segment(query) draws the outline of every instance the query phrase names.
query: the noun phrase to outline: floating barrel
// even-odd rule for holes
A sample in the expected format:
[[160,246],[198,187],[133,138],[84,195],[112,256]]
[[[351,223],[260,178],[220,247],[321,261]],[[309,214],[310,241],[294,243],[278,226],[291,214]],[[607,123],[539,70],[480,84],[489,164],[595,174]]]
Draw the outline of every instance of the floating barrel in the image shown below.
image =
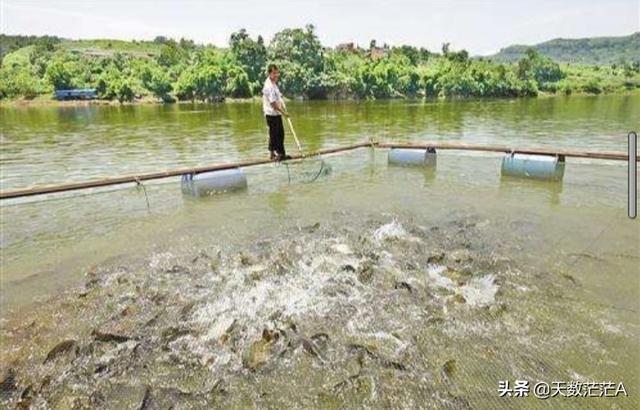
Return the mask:
[[392,148],[388,154],[388,163],[394,165],[421,166],[436,166],[436,152],[434,148],[420,149],[406,149]]
[[210,195],[214,193],[244,189],[247,187],[247,179],[244,171],[239,168],[233,168],[231,169],[207,172],[196,174],[183,174],[181,180],[181,187],[184,194],[190,195],[198,197]]
[[502,161],[502,175],[531,178],[545,180],[561,181],[563,177],[565,168],[565,156],[532,155],[520,154],[507,154]]

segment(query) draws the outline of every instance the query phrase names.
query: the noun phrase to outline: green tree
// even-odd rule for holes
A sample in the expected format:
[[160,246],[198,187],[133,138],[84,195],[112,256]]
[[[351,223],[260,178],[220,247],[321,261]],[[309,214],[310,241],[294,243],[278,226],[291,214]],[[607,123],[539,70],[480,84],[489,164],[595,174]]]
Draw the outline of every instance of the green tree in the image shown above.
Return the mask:
[[533,48],[527,49],[525,57],[521,59],[518,63],[517,69],[518,77],[523,80],[534,80],[540,85],[544,86],[546,83],[559,81],[565,76],[559,65],[551,60],[551,59],[540,54]]
[[230,50],[238,64],[241,66],[253,88],[257,88],[260,86],[265,74],[265,69],[267,58],[267,50],[264,44],[263,38],[259,35],[255,41],[250,37],[245,29],[241,30],[232,34],[229,41]]
[[280,80],[279,84],[284,93],[290,96],[303,96],[307,93],[310,80],[312,76],[310,69],[299,63],[288,60],[282,60],[279,64],[281,72]]
[[174,86],[175,93],[179,100],[196,100],[196,85],[195,68],[190,68],[181,72]]
[[170,102],[174,100],[170,94],[173,89],[172,82],[168,72],[162,67],[156,64],[146,64],[142,71],[141,77],[144,87],[148,90],[157,98],[166,102]]
[[167,40],[161,45],[160,53],[157,58],[158,63],[163,66],[168,67],[176,65],[181,61],[187,58],[188,52],[185,50],[179,47],[177,43],[173,40]]
[[43,81],[35,75],[30,66],[18,65],[5,65],[0,68],[0,99],[21,97],[27,99],[32,99],[41,94],[48,91]]
[[153,42],[159,44],[165,44],[168,40],[169,39],[165,36],[163,36],[159,35],[154,38]]
[[446,58],[455,63],[464,64],[468,63],[469,61],[469,55],[467,51],[463,49],[463,50],[456,52],[447,51]]
[[181,38],[179,42],[179,47],[185,50],[195,50],[196,48],[196,46],[193,40],[182,38]]
[[398,47],[394,47],[392,50],[392,54],[401,56],[406,57],[411,65],[416,65],[421,62],[421,54],[419,50],[415,47],[405,45]]
[[252,86],[248,75],[242,67],[235,65],[229,67],[226,74],[226,83],[225,94],[235,98],[239,98],[250,97],[252,94]]
[[131,81],[127,78],[121,77],[119,81],[115,85],[114,83],[116,96],[120,103],[127,101],[132,101],[135,96],[134,90]]
[[75,61],[65,61],[63,58],[52,61],[46,70],[46,77],[49,82],[53,86],[55,90],[64,89],[71,89],[78,86],[77,81],[80,69]]
[[35,42],[35,48],[36,52],[41,53],[49,53],[54,51],[56,45],[60,43],[61,40],[59,38],[52,36],[44,36],[38,38]]
[[315,27],[312,25],[307,25],[304,30],[299,28],[283,30],[275,34],[270,46],[270,54],[271,60],[282,61],[286,61],[297,64],[314,73],[318,73],[322,71],[324,53],[323,48],[315,32]]
[[101,73],[97,80],[96,89],[101,98],[109,100],[118,99],[120,102],[131,101],[135,98],[134,81],[124,75],[121,71],[116,68],[115,64],[111,64],[105,71]]
[[220,67],[209,65],[202,65],[196,73],[196,96],[203,101],[217,101],[224,98],[226,89],[226,83],[223,71]]
[[196,58],[196,64],[181,73],[175,85],[176,94],[179,99],[183,100],[187,99],[207,101],[220,101],[226,96],[227,88],[227,76],[228,62],[214,50],[201,53]]

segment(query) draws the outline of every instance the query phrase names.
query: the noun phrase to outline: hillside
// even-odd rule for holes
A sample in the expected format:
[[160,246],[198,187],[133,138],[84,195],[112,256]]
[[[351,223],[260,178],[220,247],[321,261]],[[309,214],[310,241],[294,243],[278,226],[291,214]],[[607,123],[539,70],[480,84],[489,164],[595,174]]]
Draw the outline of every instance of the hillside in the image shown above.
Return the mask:
[[[166,39],[160,37],[154,41],[132,41],[108,39],[85,39],[73,40],[65,39],[53,36],[32,36],[10,35],[0,34],[0,61],[9,53],[38,44],[43,45],[50,50],[54,48],[64,49],[73,52],[86,55],[101,56],[111,56],[116,53],[138,57],[152,57],[157,55]],[[183,44],[190,41],[186,40],[182,40]]]
[[0,34],[0,61],[9,53],[34,44],[45,39],[53,44],[57,44],[62,40],[54,36],[36,36],[10,35]]
[[523,45],[513,45],[502,49],[497,54],[487,57],[499,62],[514,62],[522,58],[527,48],[534,48],[541,54],[547,56],[560,63],[574,63],[598,65],[617,63],[624,61],[640,61],[640,31],[627,36],[617,37],[599,37],[576,39],[555,39],[531,46]]

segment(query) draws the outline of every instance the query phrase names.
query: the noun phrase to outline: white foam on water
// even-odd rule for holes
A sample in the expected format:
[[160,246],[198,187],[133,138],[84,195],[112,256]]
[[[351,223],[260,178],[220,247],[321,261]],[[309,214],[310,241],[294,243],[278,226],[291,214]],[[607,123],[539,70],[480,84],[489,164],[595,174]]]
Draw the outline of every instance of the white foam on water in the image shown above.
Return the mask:
[[149,263],[149,267],[154,270],[159,269],[165,269],[169,267],[171,263],[175,260],[175,256],[169,252],[164,252],[162,253],[154,253],[151,257]]
[[495,282],[495,276],[491,274],[484,276],[471,278],[466,284],[461,287],[461,292],[467,304],[471,306],[486,306],[494,303],[496,294],[499,286]]
[[216,320],[210,328],[206,336],[208,339],[215,340],[220,338],[224,334],[232,327],[236,320],[229,316],[222,316]]
[[[201,344],[216,345],[222,335],[230,329],[235,322],[247,330],[242,333],[248,339],[261,332],[264,327],[272,323],[274,317],[292,317],[313,314],[323,315],[339,304],[359,303],[360,295],[357,286],[349,286],[349,296],[341,294],[337,297],[328,296],[325,290],[329,287],[347,281],[357,284],[357,278],[353,272],[339,270],[345,264],[358,265],[358,260],[354,257],[340,252],[331,254],[329,244],[323,244],[324,250],[315,255],[303,252],[301,257],[290,271],[283,275],[267,269],[263,277],[252,279],[253,266],[245,267],[238,265],[226,266],[220,274],[224,276],[224,280],[218,283],[208,302],[192,314],[192,322],[205,331],[200,338]],[[308,250],[317,247],[317,242],[305,246]]]
[[578,373],[574,370],[570,369],[568,372],[572,381],[587,382],[591,381],[589,379],[589,378]]
[[387,268],[395,266],[396,262],[393,256],[390,252],[384,250],[379,253],[380,258],[380,262],[379,262],[381,267]]
[[609,333],[617,335],[620,335],[624,333],[622,329],[614,324],[610,323],[604,319],[600,319],[597,323],[600,325],[603,331]]
[[353,252],[347,244],[342,243],[338,243],[333,245],[330,248],[337,252],[342,254],[347,255],[353,254]]
[[460,293],[464,298],[467,305],[475,307],[480,307],[489,305],[495,302],[495,296],[499,287],[495,282],[495,275],[491,274],[481,276],[473,277],[463,285],[459,286],[452,280],[443,274],[447,271],[447,266],[437,265],[429,265],[427,268],[427,284],[433,287],[455,291]]
[[427,268],[427,276],[429,280],[429,284],[439,288],[454,290],[456,287],[455,283],[449,278],[442,274],[447,270],[447,266],[437,265],[429,265]]
[[395,219],[391,222],[381,226],[373,232],[373,236],[375,243],[381,243],[386,240],[397,239],[405,237],[408,235],[404,227]]
[[396,345],[396,349],[394,350],[394,354],[398,355],[407,348],[411,344],[408,342],[406,342],[400,339],[396,336],[390,333],[385,332],[381,331],[377,331],[377,332],[365,334],[364,337],[371,337],[380,340],[386,340],[390,341]]

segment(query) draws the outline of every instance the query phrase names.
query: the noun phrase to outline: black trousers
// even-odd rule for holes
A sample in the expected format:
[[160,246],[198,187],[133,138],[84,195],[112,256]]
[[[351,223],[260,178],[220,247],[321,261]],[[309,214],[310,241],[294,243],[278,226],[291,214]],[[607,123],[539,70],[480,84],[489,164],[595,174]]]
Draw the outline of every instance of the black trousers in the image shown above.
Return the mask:
[[282,118],[280,115],[275,116],[265,115],[266,119],[269,129],[269,146],[268,148],[270,152],[277,152],[281,156],[285,156],[284,137],[284,130]]

